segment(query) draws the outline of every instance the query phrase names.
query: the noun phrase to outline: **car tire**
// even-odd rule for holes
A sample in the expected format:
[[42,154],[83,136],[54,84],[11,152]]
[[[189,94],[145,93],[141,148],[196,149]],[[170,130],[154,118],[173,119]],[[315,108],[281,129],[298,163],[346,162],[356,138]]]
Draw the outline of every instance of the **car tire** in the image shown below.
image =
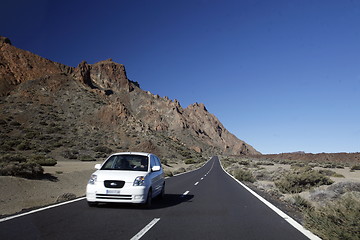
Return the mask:
[[98,204],[95,202],[87,202],[88,206],[91,207],[96,207]]
[[159,195],[159,199],[163,199],[165,195],[165,184],[164,182],[161,190],[161,191]]
[[150,209],[152,204],[152,190],[150,189],[147,195],[147,198],[145,203],[144,206],[146,209]]

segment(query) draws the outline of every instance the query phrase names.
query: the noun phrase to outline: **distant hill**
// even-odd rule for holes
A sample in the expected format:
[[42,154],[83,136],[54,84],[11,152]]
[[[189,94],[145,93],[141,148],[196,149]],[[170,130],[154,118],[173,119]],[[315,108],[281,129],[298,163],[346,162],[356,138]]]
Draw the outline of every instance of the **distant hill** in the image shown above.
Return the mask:
[[116,63],[110,59],[93,64],[82,62],[75,68],[54,62],[27,51],[19,49],[11,45],[11,40],[0,36],[0,154],[10,153],[31,154],[42,154],[58,159],[100,158],[111,152],[126,151],[146,151],[153,152],[167,159],[182,159],[197,158],[216,154],[247,155],[256,155],[261,154],[251,146],[240,140],[228,131],[213,114],[209,113],[203,103],[196,103],[184,108],[175,100],[164,98],[141,89],[138,83],[132,81],[127,78],[124,65]]

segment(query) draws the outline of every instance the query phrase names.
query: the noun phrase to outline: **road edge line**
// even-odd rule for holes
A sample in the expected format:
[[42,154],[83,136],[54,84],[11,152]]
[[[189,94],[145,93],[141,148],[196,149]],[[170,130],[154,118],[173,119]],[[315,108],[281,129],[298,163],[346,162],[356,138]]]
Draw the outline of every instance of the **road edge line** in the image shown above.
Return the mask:
[[305,229],[303,226],[288,215],[271,203],[265,199],[248,187],[233,176],[224,169],[220,160],[219,158],[220,165],[224,172],[232,178],[248,191],[262,202],[281,217],[296,229],[306,236],[307,237],[312,240],[321,240],[321,238],[320,238],[309,230]]

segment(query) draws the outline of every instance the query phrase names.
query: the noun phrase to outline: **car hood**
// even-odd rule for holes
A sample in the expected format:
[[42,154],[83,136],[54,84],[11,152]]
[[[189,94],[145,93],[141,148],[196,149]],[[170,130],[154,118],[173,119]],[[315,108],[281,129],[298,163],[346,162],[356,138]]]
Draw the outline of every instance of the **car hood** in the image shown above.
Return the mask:
[[128,182],[133,182],[137,176],[146,176],[147,174],[147,172],[139,171],[134,171],[114,170],[99,170],[94,173],[95,174],[97,175],[97,181],[102,181],[100,182],[107,180],[116,180]]

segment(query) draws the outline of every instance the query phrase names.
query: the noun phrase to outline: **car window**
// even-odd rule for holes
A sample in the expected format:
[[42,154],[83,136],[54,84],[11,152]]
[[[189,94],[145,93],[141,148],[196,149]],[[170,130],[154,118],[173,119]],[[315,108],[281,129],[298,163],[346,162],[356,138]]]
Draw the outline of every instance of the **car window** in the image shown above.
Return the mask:
[[102,167],[101,170],[118,170],[137,171],[147,171],[148,169],[148,158],[147,156],[137,155],[113,155],[108,159]]

